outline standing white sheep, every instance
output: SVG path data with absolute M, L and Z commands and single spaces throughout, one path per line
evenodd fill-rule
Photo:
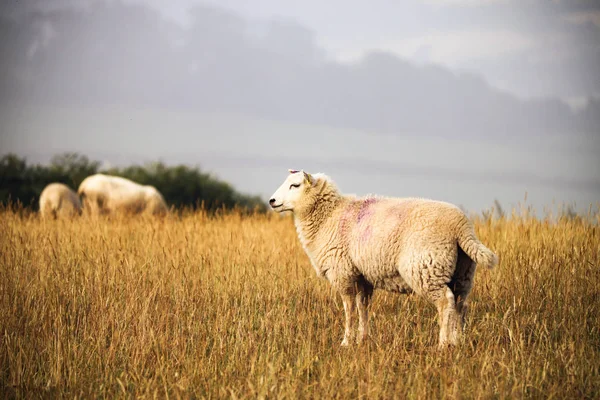
M 77 193 L 82 197 L 84 208 L 93 214 L 110 214 L 117 213 L 136 214 L 140 213 L 157 214 L 163 214 L 167 212 L 167 207 L 163 197 L 155 187 L 148 185 L 141 185 L 130 180 L 120 177 L 101 174 L 96 174 L 86 178 L 80 185 Z
M 439 345 L 456 344 L 462 331 L 467 307 L 467 299 L 472 287 L 476 265 L 492 268 L 497 264 L 497 256 L 477 239 L 472 224 L 459 208 L 449 203 L 415 198 L 354 197 L 342 195 L 332 181 L 323 174 L 311 175 L 303 171 L 290 170 L 290 174 L 268 202 L 276 212 L 292 211 L 299 238 L 318 276 L 325 277 L 342 296 L 346 319 L 343 346 L 349 346 L 352 336 L 352 327 L 356 306 L 359 314 L 358 343 L 368 336 L 368 317 L 367 308 L 374 288 L 403 293 L 413 292 L 424 297 L 437 306 L 440 327 Z

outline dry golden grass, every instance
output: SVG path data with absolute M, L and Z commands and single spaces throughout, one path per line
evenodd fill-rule
M 552 223 L 526 218 L 476 221 L 476 229 L 482 241 L 499 254 L 502 263 L 494 270 L 478 270 L 464 343 L 452 351 L 437 351 L 437 329 L 434 307 L 416 296 L 401 296 L 376 290 L 371 310 L 371 338 L 364 346 L 347 349 L 339 347 L 343 333 L 343 308 L 327 282 L 316 277 L 298 242 L 291 218 L 227 215 L 211 218 L 199 212 L 163 219 L 93 219 L 85 217 L 69 221 L 43 221 L 35 216 L 7 210 L 0 213 L 0 388 L 2 397 L 88 397 L 304 398 L 507 398 L 593 398 L 600 394 L 600 231 L 598 225 L 576 219 Z

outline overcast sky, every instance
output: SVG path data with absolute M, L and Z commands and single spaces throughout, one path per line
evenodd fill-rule
M 370 50 L 377 49 L 393 53 L 419 63 L 436 63 L 456 69 L 474 71 L 481 74 L 493 85 L 524 97 L 551 96 L 575 101 L 600 95 L 600 1 L 588 0 L 386 0 L 363 1 L 359 0 L 300 1 L 280 0 L 220 0 L 207 2 L 234 10 L 249 18 L 266 19 L 283 17 L 296 21 L 314 31 L 317 41 L 334 59 L 346 62 L 354 62 Z M 145 0 L 145 4 L 151 4 L 169 17 L 184 24 L 189 21 L 187 10 L 199 0 Z
M 201 166 L 246 192 L 268 197 L 289 168 L 330 173 L 346 192 L 439 198 L 476 210 L 488 208 L 496 198 L 509 207 L 525 198 L 539 210 L 553 203 L 575 202 L 581 211 L 600 199 L 600 2 L 523 0 L 340 1 L 224 0 L 203 3 L 195 0 L 109 0 L 8 0 L 0 6 L 0 147 L 2 154 L 13 151 L 34 161 L 45 161 L 58 152 L 76 151 L 108 164 L 124 165 L 156 160 Z
M 600 0 L 374 0 L 370 1 L 352 0 L 305 0 L 301 1 L 283 0 L 124 0 L 128 2 L 148 5 L 158 10 L 166 17 L 184 26 L 190 23 L 189 9 L 200 4 L 210 4 L 231 10 L 249 19 L 260 20 L 284 19 L 296 22 L 314 33 L 317 43 L 335 60 L 351 63 L 364 56 L 366 52 L 377 49 L 395 54 L 418 63 L 435 63 L 455 69 L 477 72 L 493 85 L 524 97 L 559 97 L 579 106 L 588 96 L 600 96 Z M 44 8 L 54 8 L 73 4 L 80 5 L 94 0 L 48 0 L 41 2 Z

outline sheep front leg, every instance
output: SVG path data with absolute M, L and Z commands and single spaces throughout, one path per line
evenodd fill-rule
M 368 336 L 368 308 L 371 296 L 372 296 L 373 288 L 370 284 L 364 284 L 358 290 L 356 297 L 356 304 L 358 309 L 359 319 L 358 334 L 357 341 L 360 345 Z
M 342 293 L 342 298 L 344 307 L 345 315 L 345 331 L 343 340 L 340 346 L 349 346 L 352 338 L 352 327 L 354 319 L 355 310 L 354 295 L 347 293 Z

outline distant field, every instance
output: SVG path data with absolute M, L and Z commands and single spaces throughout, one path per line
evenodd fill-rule
M 343 306 L 326 281 L 316 277 L 299 244 L 291 218 L 229 214 L 214 218 L 198 212 L 161 219 L 92 219 L 85 217 L 71 221 L 41 221 L 36 215 L 4 210 L 0 214 L 0 397 L 102 397 L 291 398 L 508 398 L 592 398 L 600 396 L 600 227 L 576 218 L 553 223 L 519 217 L 475 221 L 479 238 L 501 257 L 496 270 L 477 272 L 464 344 L 452 351 L 438 352 L 435 308 L 418 297 L 375 292 L 371 312 L 371 338 L 364 346 L 342 349 Z

